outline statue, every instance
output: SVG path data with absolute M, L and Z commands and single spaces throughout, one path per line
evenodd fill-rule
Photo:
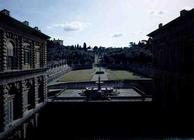
M 100 75 L 98 78 L 98 90 L 101 90 L 101 86 L 100 79 Z

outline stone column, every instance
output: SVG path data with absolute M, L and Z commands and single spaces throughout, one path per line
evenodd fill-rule
M 41 103 L 43 99 L 43 83 L 42 76 L 41 76 L 39 77 L 38 78 L 38 103 Z
M 47 65 L 47 43 L 45 41 L 43 44 L 43 66 L 46 67 Z
M 43 43 L 41 43 L 40 48 L 40 66 L 41 68 L 44 67 L 44 47 Z
M 19 65 L 18 68 L 22 70 L 24 69 L 24 49 L 23 42 L 23 38 L 20 36 L 17 42 L 18 42 L 18 48 L 19 52 L 18 50 L 19 56 L 18 54 L 19 58 L 18 56 L 19 61 L 18 59 L 19 64 L 17 65 Z
M 35 42 L 33 41 L 31 45 L 32 52 L 31 56 L 32 64 L 32 68 L 35 69 L 36 58 L 35 57 Z
M 43 89 L 44 93 L 44 101 L 47 101 L 48 97 L 47 92 L 47 76 L 45 74 L 43 77 L 43 83 L 44 91 Z
M 0 71 L 6 71 L 7 69 L 7 62 L 6 58 L 7 60 L 6 55 L 6 36 L 5 32 L 1 30 L 0 33 L 0 47 L 1 45 L 0 50 Z
M 27 123 L 24 123 L 23 126 L 23 133 L 22 138 L 25 139 L 26 139 L 27 133 Z
M 3 132 L 7 123 L 7 114 L 6 116 L 7 112 L 6 113 L 7 110 L 7 100 L 6 95 L 7 97 L 8 91 L 7 86 L 3 85 L 0 85 L 0 133 L 2 130 Z
M 14 35 L 13 36 L 14 47 L 16 51 L 15 56 L 17 57 L 15 59 L 17 60 L 14 60 L 15 64 L 13 66 L 14 69 L 20 69 L 20 53 L 21 55 L 20 49 L 18 36 Z
M 28 88 L 27 88 L 25 80 L 22 80 L 21 83 L 22 99 L 23 99 L 23 113 L 26 113 L 24 112 L 28 110 Z
M 37 128 L 38 127 L 38 123 L 39 113 L 35 113 L 35 127 Z
M 35 103 L 35 107 L 38 103 L 38 78 L 36 76 L 34 79 L 34 89 Z
M 3 71 L 3 32 L 4 31 L 0 30 L 0 71 Z

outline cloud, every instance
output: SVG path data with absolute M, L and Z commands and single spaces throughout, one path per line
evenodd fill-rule
M 86 23 L 78 21 L 74 21 L 72 22 L 67 22 L 63 24 L 54 24 L 50 26 L 47 26 L 48 29 L 59 28 L 63 28 L 65 32 L 80 31 L 84 30 L 86 28 L 90 25 L 90 23 Z
M 83 30 L 90 25 L 90 23 L 76 22 L 68 22 L 70 23 L 65 23 L 63 29 L 64 27 L 64 31 L 68 32 L 75 31 L 79 31 Z
M 158 11 L 157 15 L 158 13 L 158 15 L 162 15 L 166 13 L 163 11 Z
M 54 24 L 46 27 L 49 29 L 58 28 L 63 28 L 64 26 L 64 24 Z
M 133 32 L 130 34 L 134 36 L 135 35 L 141 35 L 145 33 L 142 31 L 135 31 L 137 32 Z
M 159 11 L 155 10 L 151 10 L 150 12 L 149 10 L 149 15 L 160 16 L 161 16 L 167 13 L 166 11 L 162 11 L 162 10 Z
M 120 33 L 119 34 L 115 34 L 111 37 L 115 38 L 122 37 L 124 35 Z

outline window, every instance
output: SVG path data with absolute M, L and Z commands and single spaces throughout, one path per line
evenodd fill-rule
M 15 53 L 16 55 L 16 50 L 14 48 L 13 42 L 12 44 L 9 40 L 6 45 L 7 49 L 7 69 L 10 70 L 16 68 L 16 58 L 15 55 L 16 57 Z
M 38 50 L 36 53 L 36 64 L 39 68 L 40 64 L 40 52 Z
M 10 42 L 8 42 L 7 45 L 7 55 L 9 56 L 13 56 L 14 55 L 13 50 L 13 44 Z
M 8 124 L 12 122 L 13 120 L 13 101 L 14 95 L 10 95 L 8 98 L 7 104 L 8 110 L 8 115 L 7 113 L 8 117 Z
M 26 111 L 27 109 L 28 111 L 28 105 L 29 107 L 28 102 L 28 92 L 26 92 L 25 94 L 24 92 L 23 99 L 23 103 Z
M 39 46 L 35 46 L 35 62 L 36 68 L 39 68 L 40 66 L 40 47 Z

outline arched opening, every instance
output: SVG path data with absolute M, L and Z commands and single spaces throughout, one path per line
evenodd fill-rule
M 17 67 L 17 62 L 16 64 L 17 60 L 16 53 L 16 48 L 14 47 L 14 43 L 11 41 L 7 41 L 6 46 L 6 50 L 7 54 L 6 52 L 7 60 L 7 69 L 10 70 L 18 68 Z
M 14 120 L 21 118 L 23 114 L 22 113 L 22 96 L 21 92 L 18 92 L 21 90 L 17 89 L 17 87 L 13 84 L 12 84 L 10 89 L 9 91 L 9 95 L 10 95 L 8 99 L 8 106 L 9 114 L 8 112 L 9 116 L 8 117 L 10 118 L 9 121 Z
M 26 123 L 27 127 L 26 125 L 26 131 L 25 129 L 26 133 L 26 138 L 31 137 L 33 136 L 34 128 L 35 130 L 34 123 L 34 118 L 30 118 L 32 119 L 27 121 L 29 122 Z
M 42 78 L 41 78 L 39 79 L 38 80 L 38 103 L 40 103 L 44 101 L 44 86 Z
M 29 44 L 25 46 L 24 51 L 24 61 L 25 69 L 30 69 L 32 66 L 32 50 Z
M 28 82 L 27 84 L 28 92 L 28 98 L 27 96 L 28 104 L 28 110 L 35 108 L 35 93 L 33 83 Z

